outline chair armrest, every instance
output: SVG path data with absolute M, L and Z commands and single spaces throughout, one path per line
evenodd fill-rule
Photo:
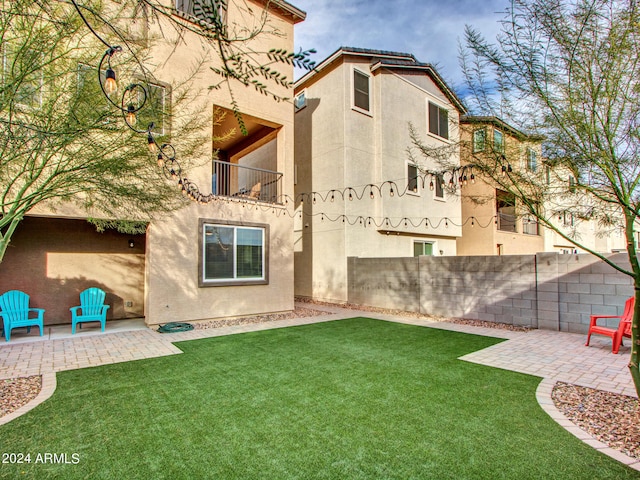
M 593 326 L 597 324 L 597 320 L 599 319 L 603 319 L 620 318 L 621 320 L 621 315 L 591 315 L 590 318 L 590 326 Z
M 29 312 L 35 312 L 37 313 L 37 317 L 38 319 L 42 319 L 45 312 L 45 309 L 39 308 L 29 308 Z
M 82 308 L 80 307 L 82 306 L 73 306 L 75 307 L 70 307 L 70 311 L 73 313 L 77 313 L 78 309 Z

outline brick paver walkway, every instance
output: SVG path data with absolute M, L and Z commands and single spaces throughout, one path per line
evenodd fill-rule
M 622 347 L 618 355 L 611 354 L 611 340 L 592 336 L 592 347 L 584 347 L 585 335 L 537 330 L 526 332 L 516 332 L 383 314 L 334 307 L 303 304 L 303 306 L 325 311 L 326 315 L 262 323 L 166 334 L 160 334 L 135 321 L 124 331 L 116 331 L 107 323 L 107 332 L 103 334 L 89 328 L 75 335 L 48 332 L 44 339 L 35 335 L 28 338 L 16 336 L 9 344 L 0 339 L 0 379 L 41 374 L 43 378 L 43 390 L 37 399 L 13 413 L 0 418 L 1 425 L 33 408 L 53 394 L 55 387 L 55 372 L 66 370 L 182 353 L 174 342 L 343 319 L 359 316 L 507 339 L 505 341 L 480 351 L 463 356 L 461 360 L 543 377 L 537 392 L 538 401 L 551 417 L 583 441 L 639 471 L 640 462 L 602 444 L 574 425 L 555 408 L 550 397 L 554 382 L 559 381 L 635 396 L 635 390 L 626 366 L 628 361 L 629 346 Z

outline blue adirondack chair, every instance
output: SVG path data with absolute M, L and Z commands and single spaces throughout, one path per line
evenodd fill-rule
M 31 332 L 31 326 L 39 326 L 40 336 L 44 334 L 43 323 L 44 309 L 29 307 L 29 295 L 21 291 L 15 290 L 11 290 L 0 296 L 0 315 L 3 320 L 3 328 L 6 341 L 9 342 L 12 328 L 27 327 L 27 333 Z
M 102 289 L 93 287 L 80 292 L 80 306 L 71 307 L 70 309 L 72 316 L 72 334 L 75 334 L 77 323 L 82 329 L 82 323 L 91 322 L 101 322 L 101 331 L 105 331 L 106 318 L 106 314 L 110 306 L 104 304 L 106 294 Z

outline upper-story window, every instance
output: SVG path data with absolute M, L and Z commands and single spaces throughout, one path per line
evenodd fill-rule
M 15 104 L 22 107 L 33 108 L 38 108 L 42 106 L 43 97 L 42 95 L 44 80 L 44 71 L 42 67 L 43 58 L 41 53 L 35 51 L 24 49 L 14 49 L 10 43 L 4 42 L 2 48 L 2 79 L 3 89 L 12 90 L 15 92 L 13 98 Z
M 429 132 L 445 139 L 449 139 L 448 124 L 448 110 L 437 105 L 429 101 L 428 108 Z
M 353 84 L 354 88 L 353 93 L 353 98 L 354 106 L 360 109 L 368 112 L 370 111 L 369 92 L 370 92 L 369 75 L 354 69 Z
M 306 93 L 307 92 L 303 91 L 301 92 L 295 96 L 294 101 L 294 107 L 295 111 L 301 110 L 303 108 L 307 105 L 306 97 Z
M 407 166 L 407 192 L 418 193 L 418 168 L 416 165 L 408 163 Z
M 435 198 L 440 199 L 444 199 L 444 178 L 443 174 L 436 174 L 435 177 L 435 187 L 434 194 Z
M 537 170 L 537 155 L 536 151 L 531 148 L 527 148 L 527 156 L 526 160 L 527 164 L 526 163 L 527 170 L 528 170 L 535 173 Z
M 473 153 L 481 152 L 485 150 L 486 142 L 486 128 L 481 128 L 483 129 L 478 129 L 473 132 Z
M 169 95 L 169 87 L 158 83 L 143 83 L 147 93 L 147 98 L 145 103 L 138 114 L 138 121 L 141 126 L 146 129 L 149 124 L 153 123 L 153 127 L 152 132 L 158 135 L 165 135 L 169 134 L 169 121 L 168 121 L 170 102 Z M 144 99 L 140 97 L 140 102 Z
M 494 141 L 494 151 L 496 152 L 500 152 L 500 153 L 504 152 L 504 138 L 503 134 L 500 130 L 494 129 L 493 133 Z
M 177 11 L 197 18 L 213 25 L 223 27 L 226 23 L 226 4 L 225 0 L 175 0 L 175 7 Z

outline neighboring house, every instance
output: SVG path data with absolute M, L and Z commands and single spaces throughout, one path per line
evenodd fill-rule
M 458 255 L 515 255 L 542 252 L 545 248 L 544 235 L 545 231 L 538 223 L 535 217 L 523 213 L 523 208 L 517 202 L 514 196 L 490 181 L 477 174 L 474 182 L 470 182 L 461 189 L 463 226 L 461 237 L 457 239 L 457 247 Z M 509 125 L 496 117 L 462 116 L 460 120 L 461 140 L 461 165 L 469 165 L 474 163 L 474 156 L 495 156 L 503 152 L 513 163 L 512 167 L 533 175 L 542 175 L 545 167 L 541 160 L 541 138 L 527 135 Z
M 496 183 L 476 174 L 474 183 L 470 183 L 461 190 L 463 227 L 461 236 L 457 241 L 458 255 L 509 255 L 532 254 L 540 252 L 586 253 L 551 229 L 545 228 L 516 201 L 515 196 L 503 189 Z M 565 191 L 565 184 L 570 186 L 575 180 L 572 174 L 552 167 L 542 157 L 542 138 L 534 135 L 527 135 L 496 117 L 464 115 L 460 119 L 461 141 L 461 165 L 472 165 L 475 157 L 486 155 L 495 157 L 503 153 L 510 163 L 510 167 L 519 174 L 537 176 L 537 183 L 551 190 L 560 183 Z M 543 206 L 561 231 L 579 241 L 586 247 L 601 253 L 614 253 L 624 250 L 626 242 L 620 229 L 605 230 L 593 221 L 581 219 L 575 210 L 567 206 L 574 202 L 557 197 L 549 204 Z
M 131 236 L 114 232 L 98 233 L 86 220 L 87 216 L 68 205 L 53 211 L 41 208 L 23 221 L 15 234 L 0 270 L 0 292 L 18 288 L 30 294 L 32 305 L 46 309 L 46 324 L 70 323 L 69 307 L 78 304 L 78 293 L 91 285 L 107 290 L 107 303 L 111 304 L 108 318 L 145 317 L 147 324 L 208 319 L 293 310 L 293 221 L 281 199 L 294 194 L 293 138 L 294 110 L 289 102 L 276 102 L 253 89 L 237 84 L 233 92 L 248 131 L 248 136 L 241 135 L 234 121 L 231 98 L 224 90 L 206 90 L 218 80 L 210 75 L 203 75 L 194 81 L 206 92 L 198 100 L 205 102 L 209 117 L 208 132 L 225 140 L 212 143 L 210 151 L 220 150 L 215 161 L 208 156 L 195 163 L 201 166 L 184 173 L 206 194 L 213 193 L 217 200 L 207 204 L 193 203 L 150 224 L 145 235 Z M 165 102 L 171 102 L 168 86 L 182 78 L 206 51 L 198 36 L 188 31 L 175 46 L 176 32 L 150 19 L 140 30 L 164 39 L 165 34 L 174 37 L 153 46 L 148 66 L 159 65 L 152 73 L 160 81 L 154 93 Z M 285 1 L 247 0 L 240 11 L 232 1 L 224 12 L 228 23 L 238 29 L 246 22 L 259 26 L 265 6 L 270 27 L 278 30 L 282 35 L 259 36 L 252 41 L 254 50 L 266 51 L 272 48 L 293 51 L 293 26 L 305 18 L 305 13 Z M 188 18 L 193 3 L 181 0 L 174 3 L 176 14 Z M 293 65 L 277 65 L 289 78 L 293 78 Z M 221 124 L 214 124 L 214 117 L 219 111 L 228 113 Z M 172 142 L 180 156 L 180 138 L 171 138 Z M 222 134 L 235 127 L 235 133 L 226 137 Z M 180 188 L 176 183 L 175 193 L 180 196 Z
M 317 299 L 347 301 L 347 257 L 410 257 L 416 255 L 456 255 L 456 239 L 460 234 L 460 200 L 437 180 L 431 189 L 432 178 L 423 176 L 425 171 L 436 171 L 441 167 L 435 161 L 431 164 L 410 161 L 407 150 L 412 144 L 409 127 L 410 123 L 424 142 L 434 148 L 453 148 L 448 162 L 457 166 L 459 159 L 455 147 L 459 141 L 458 118 L 466 110 L 432 65 L 418 62 L 412 54 L 342 47 L 296 82 L 295 147 L 296 170 L 295 281 L 296 295 Z M 316 196 L 303 195 L 318 191 Z

